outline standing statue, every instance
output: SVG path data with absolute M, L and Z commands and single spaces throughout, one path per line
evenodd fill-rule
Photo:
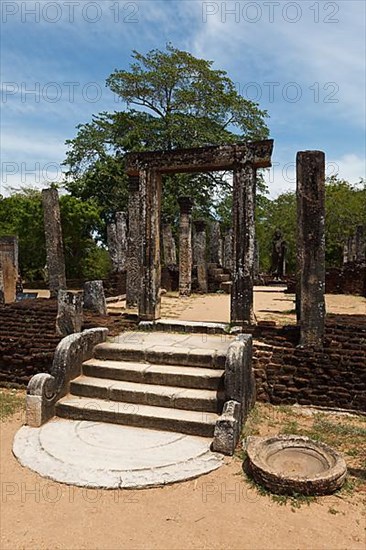
M 276 229 L 272 241 L 272 255 L 271 274 L 275 279 L 280 280 L 285 274 L 285 266 L 286 256 L 287 244 L 283 237 L 281 230 Z

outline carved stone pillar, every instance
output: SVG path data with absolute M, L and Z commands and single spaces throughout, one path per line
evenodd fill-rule
M 229 230 L 224 237 L 223 242 L 223 267 L 231 272 L 233 267 L 233 233 L 232 229 L 229 229 Z
M 192 199 L 189 197 L 179 197 L 178 201 L 180 209 L 179 240 L 179 295 L 182 297 L 190 296 L 191 292 L 192 268 L 192 219 L 191 214 L 193 203 Z
M 139 184 L 139 176 L 130 176 L 128 184 L 129 193 L 128 212 L 129 224 L 128 224 L 127 247 L 126 274 L 126 308 L 132 308 L 137 307 L 140 293 L 141 278 L 140 233 Z
M 139 316 L 142 321 L 153 321 L 160 318 L 160 296 L 161 274 L 160 247 L 160 225 L 161 203 L 161 174 L 156 170 L 153 169 L 140 171 L 140 212 L 141 240 L 141 260 L 142 264 L 140 282 Z
M 90 310 L 101 315 L 107 315 L 107 308 L 102 280 L 86 281 L 84 287 L 84 302 L 83 306 L 85 310 Z
M 320 151 L 304 151 L 297 153 L 296 163 L 297 175 L 297 214 L 298 218 L 297 251 L 298 301 L 298 321 L 300 325 L 300 344 L 306 346 L 321 346 L 324 334 L 325 314 L 325 301 L 324 297 L 325 287 L 325 154 Z
M 42 191 L 42 199 L 44 215 L 44 221 L 47 261 L 48 274 L 49 278 L 49 286 L 51 297 L 56 297 L 59 290 L 66 289 L 66 281 L 65 264 L 62 235 L 58 190 L 50 188 Z
M 56 320 L 56 333 L 60 336 L 64 337 L 70 334 L 81 332 L 83 323 L 83 292 L 74 292 L 61 289 L 58 293 L 58 310 Z
M 235 324 L 255 324 L 255 319 L 253 307 L 253 283 L 255 224 L 255 201 L 256 169 L 249 163 L 245 163 L 247 164 L 236 167 L 233 174 L 233 266 L 231 300 L 231 322 Z
M 223 267 L 223 240 L 222 240 L 220 224 L 219 222 L 214 220 L 211 224 L 210 231 L 210 262 L 218 265 L 218 267 Z
M 195 231 L 193 237 L 193 263 L 197 268 L 198 287 L 200 292 L 204 293 L 208 293 L 207 267 L 206 256 L 206 247 L 207 243 L 206 236 L 206 224 L 205 220 L 196 220 L 193 222 Z
M 260 262 L 259 251 L 259 243 L 257 238 L 255 238 L 254 255 L 253 280 L 258 282 L 259 276 L 259 270 L 260 272 L 259 266 Z M 283 274 L 285 274 L 284 271 Z
M 113 272 L 119 273 L 126 270 L 127 256 L 127 241 L 128 237 L 127 222 L 127 216 L 125 212 L 116 212 L 114 222 L 107 225 L 107 241 L 109 254 L 111 259 Z
M 162 234 L 163 254 L 164 264 L 166 267 L 175 266 L 177 264 L 176 245 L 172 232 L 172 228 L 170 224 L 163 224 L 162 229 Z
M 5 236 L 0 238 L 0 304 L 4 304 L 13 303 L 16 299 L 16 285 L 18 277 L 18 238 L 15 236 Z

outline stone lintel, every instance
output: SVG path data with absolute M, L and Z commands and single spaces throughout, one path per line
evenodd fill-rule
M 243 164 L 249 161 L 252 163 L 254 168 L 266 168 L 271 166 L 271 156 L 273 148 L 273 140 L 261 140 L 263 141 L 246 142 L 242 142 L 230 145 L 224 145 L 195 148 L 178 149 L 171 151 L 157 151 L 134 153 L 130 153 L 126 155 L 126 171 L 129 176 L 138 176 L 140 170 L 147 168 L 154 168 L 163 173 L 175 173 L 232 170 L 235 166 Z

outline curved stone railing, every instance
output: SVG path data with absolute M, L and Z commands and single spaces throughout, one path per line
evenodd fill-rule
M 70 381 L 80 375 L 82 363 L 92 357 L 94 348 L 98 344 L 106 341 L 108 329 L 104 328 L 92 328 L 79 333 L 72 334 L 62 339 L 56 349 L 52 365 L 49 373 L 40 373 L 33 376 L 28 383 L 26 405 L 26 424 L 35 427 L 39 427 L 55 415 L 55 404 L 62 397 L 68 393 L 69 389 Z
M 255 380 L 252 365 L 252 336 L 245 334 L 239 334 L 233 342 L 229 345 L 225 363 L 225 374 L 224 378 L 225 394 L 225 402 L 222 413 L 216 422 L 212 447 L 214 451 L 229 455 L 233 455 L 234 451 L 240 436 L 241 428 L 250 410 L 253 406 L 255 402 Z

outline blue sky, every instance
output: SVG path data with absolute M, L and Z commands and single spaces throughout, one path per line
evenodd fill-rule
M 144 52 L 154 48 L 162 49 L 168 41 L 196 56 L 214 60 L 214 68 L 226 70 L 243 95 L 259 102 L 261 108 L 268 110 L 270 132 L 275 141 L 273 167 L 266 176 L 272 196 L 295 187 L 294 162 L 297 150 L 320 149 L 326 152 L 328 174 L 336 173 L 355 184 L 365 173 L 365 1 L 248 1 L 234 2 L 185 0 L 103 1 L 73 0 L 1 1 L 1 170 L 0 193 L 7 194 L 6 187 L 28 185 L 43 187 L 61 178 L 61 163 L 65 157 L 65 140 L 75 136 L 77 124 L 89 121 L 93 113 L 118 110 L 124 107 L 105 86 L 105 80 L 114 69 L 128 68 L 132 48 Z

